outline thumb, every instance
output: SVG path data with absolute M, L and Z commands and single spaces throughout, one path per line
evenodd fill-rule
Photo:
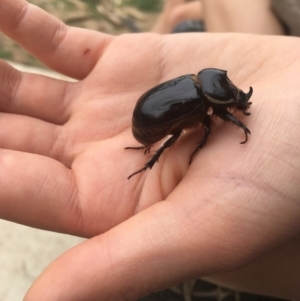
M 157 203 L 103 234 L 93 238 L 79 245 L 65 253 L 50 265 L 35 282 L 26 295 L 25 301 L 41 300 L 46 301 L 82 301 L 135 300 L 152 292 L 161 290 L 193 278 L 216 274 L 241 267 L 272 247 L 287 239 L 287 234 L 292 235 L 291 227 L 276 226 L 279 216 L 287 216 L 286 207 L 280 209 L 276 216 L 268 214 L 261 219 L 263 212 L 254 212 L 255 202 L 246 202 L 247 206 L 238 205 L 234 202 L 229 202 L 223 185 L 222 195 L 226 198 L 218 197 L 214 200 L 205 196 L 205 191 L 201 192 L 202 197 L 194 193 L 190 186 L 183 189 L 176 189 L 177 193 L 171 193 L 166 201 Z M 242 190 L 242 194 L 254 200 L 255 191 L 245 191 L 246 188 L 235 188 L 236 191 Z M 209 191 L 209 186 L 214 184 L 211 179 L 206 181 L 202 179 L 204 185 Z M 298 223 L 298 213 L 294 209 L 291 218 Z M 234 188 L 228 183 L 230 192 Z M 237 201 L 240 204 L 242 197 Z M 215 188 L 214 192 L 219 195 Z
M 195 237 L 195 230 L 189 228 L 190 223 L 184 221 L 186 215 L 182 215 L 182 208 L 169 201 L 165 201 L 156 204 L 107 232 L 84 242 L 68 251 L 53 262 L 38 278 L 26 294 L 25 301 L 44 300 L 74 301 L 109 300 L 135 300 L 156 291 L 181 283 L 187 279 L 199 276 L 198 271 L 207 272 L 214 263 L 208 258 L 214 258 L 212 250 L 206 247 L 204 242 L 201 248 L 188 237 Z M 197 233 L 197 241 L 201 238 L 200 233 Z

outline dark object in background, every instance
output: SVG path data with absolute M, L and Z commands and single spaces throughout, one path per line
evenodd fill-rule
M 246 117 L 251 114 L 247 112 L 252 102 L 248 102 L 253 92 L 252 86 L 247 94 L 234 85 L 227 76 L 227 71 L 211 68 L 200 71 L 198 75 L 192 74 L 184 75 L 168 81 L 154 87 L 142 95 L 137 102 L 133 113 L 132 122 L 132 131 L 135 138 L 143 146 L 135 147 L 127 147 L 124 149 L 143 149 L 145 154 L 150 152 L 151 147 L 157 142 L 169 135 L 171 136 L 156 152 L 144 167 L 130 175 L 128 179 L 137 174 L 147 169 L 151 169 L 166 148 L 175 143 L 184 130 L 193 128 L 202 123 L 205 129 L 204 137 L 194 150 L 190 157 L 189 163 L 190 165 L 197 151 L 205 145 L 210 134 L 211 116 L 216 116 L 225 121 L 229 121 L 235 124 L 244 130 L 245 135 L 245 139 L 242 143 L 246 143 L 248 138 L 250 131 L 246 126 L 231 114 L 228 110 L 240 110 Z
M 172 33 L 178 33 L 195 32 L 203 32 L 205 31 L 205 27 L 203 21 L 189 20 L 183 22 L 178 25 L 173 29 Z
M 237 292 L 229 289 L 223 288 L 200 279 L 196 279 L 185 283 L 182 285 L 165 290 L 157 293 L 153 293 L 146 297 L 140 299 L 137 301 L 287 301 L 287 300 L 258 295 Z
M 300 36 L 300 0 L 271 0 L 271 8 L 280 21 L 282 22 L 283 28 L 285 31 L 286 35 L 296 36 Z

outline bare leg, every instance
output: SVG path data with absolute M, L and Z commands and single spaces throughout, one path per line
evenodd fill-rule
M 173 30 L 176 26 L 185 21 L 189 21 L 193 20 L 198 21 L 203 20 L 202 13 L 201 1 L 191 1 L 193 2 L 188 2 L 173 9 L 173 10 L 170 14 L 169 21 L 168 19 L 169 25 L 171 30 Z
M 152 168 L 156 161 L 158 161 L 159 158 L 165 149 L 169 147 L 173 144 L 175 143 L 175 142 L 179 137 L 181 133 L 180 131 L 172 136 L 164 143 L 162 147 L 157 150 L 157 151 L 153 156 L 146 164 L 144 167 L 130 175 L 128 178 L 128 180 L 133 176 L 149 168 L 150 169 Z
M 204 136 L 202 140 L 198 145 L 191 155 L 190 157 L 189 164 L 190 165 L 194 157 L 199 150 L 200 149 L 205 145 L 210 134 L 210 125 L 211 125 L 210 121 L 210 117 L 208 116 L 207 115 L 204 121 L 204 125 L 205 131 Z
M 188 20 L 200 20 L 202 17 L 201 1 L 197 1 L 187 2 L 184 0 L 166 0 L 162 13 L 159 16 L 151 31 L 164 34 L 172 32 L 175 26 L 183 21 Z
M 285 34 L 281 24 L 271 9 L 271 5 L 270 0 L 220 0 L 216 1 L 206 0 L 202 0 L 203 14 L 203 19 L 207 31 L 212 32 L 238 32 L 262 34 Z

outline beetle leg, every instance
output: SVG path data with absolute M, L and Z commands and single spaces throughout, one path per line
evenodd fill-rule
M 176 133 L 167 140 L 156 152 L 149 161 L 148 161 L 144 167 L 130 175 L 128 178 L 128 180 L 133 176 L 149 168 L 150 169 L 152 168 L 156 161 L 158 161 L 159 158 L 165 149 L 169 147 L 175 143 L 175 142 L 179 137 L 181 133 L 181 131 Z
M 202 140 L 198 145 L 191 155 L 190 157 L 189 164 L 190 165 L 194 157 L 199 150 L 200 149 L 205 145 L 210 134 L 210 127 L 211 123 L 210 121 L 210 117 L 207 115 L 204 120 L 204 125 L 205 131 L 204 136 Z
M 214 112 L 218 117 L 225 121 L 230 121 L 238 126 L 244 130 L 245 136 L 245 140 L 239 143 L 243 144 L 247 142 L 248 138 L 248 134 L 251 134 L 250 130 L 240 121 L 236 118 L 230 113 L 227 111 L 219 110 Z
M 143 146 L 138 146 L 140 147 L 127 147 L 123 148 L 126 150 L 128 149 L 137 150 L 144 149 L 147 147 Z
M 145 149 L 144 154 L 144 155 L 150 152 L 151 146 L 141 146 L 137 147 L 126 147 L 123 149 L 127 150 L 128 149 L 137 150 L 141 150 Z

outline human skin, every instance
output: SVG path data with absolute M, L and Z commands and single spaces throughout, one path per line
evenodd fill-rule
M 232 32 L 249 33 L 275 35 L 280 35 L 285 33 L 280 22 L 272 10 L 270 0 L 220 0 L 216 1 L 206 0 L 200 0 L 188 2 L 184 0 L 166 0 L 163 10 L 152 29 L 153 32 L 165 33 L 169 33 L 180 23 L 187 20 L 201 20 L 205 23 L 205 32 Z
M 220 0 L 216 1 L 202 0 L 203 15 L 203 19 L 205 23 L 207 32 L 236 32 L 262 34 L 284 34 L 282 26 L 273 12 L 271 8 L 270 0 Z
M 208 276 L 213 280 L 245 290 L 294 299 L 300 297 L 299 279 L 300 275 L 300 200 L 300 121 L 299 117 L 300 79 L 299 38 L 230 34 L 187 34 L 166 36 L 153 34 L 125 35 L 114 37 L 97 32 L 68 27 L 43 11 L 22 0 L 2 0 L 0 14 L 0 30 L 16 41 L 51 68 L 79 80 L 75 84 L 17 71 L 4 62 L 0 62 L 0 218 L 34 227 L 86 237 L 90 239 L 68 251 L 51 263 L 30 288 L 24 300 L 28 301 L 135 300 L 151 292 L 166 288 L 192 278 Z M 212 128 L 212 134 L 205 148 L 200 151 L 188 167 L 189 156 L 203 135 L 202 127 L 187 132 L 168 150 L 164 153 L 152 169 L 127 180 L 128 175 L 142 167 L 150 156 L 137 151 L 125 151 L 123 147 L 138 145 L 131 134 L 131 116 L 136 101 L 143 92 L 157 84 L 183 74 L 196 72 L 208 66 L 228 70 L 229 79 L 246 92 L 251 85 L 254 90 L 250 116 L 235 114 L 252 131 L 248 142 L 243 145 L 238 143 L 244 139 L 244 132 L 233 124 L 216 121 Z
M 187 2 L 184 0 L 168 0 L 164 2 L 164 6 L 162 11 L 151 30 L 153 32 L 161 33 L 165 34 L 167 33 L 171 33 L 175 27 L 180 23 L 187 20 L 198 20 L 203 19 L 202 9 L 202 5 L 201 1 L 197 1 Z

